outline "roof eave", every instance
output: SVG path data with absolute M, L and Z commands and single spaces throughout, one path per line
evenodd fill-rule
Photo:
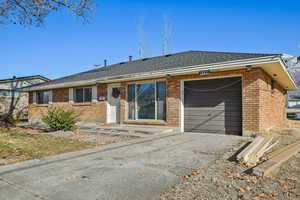
M 121 76 L 120 75 L 116 76 L 107 77 L 100 79 L 94 79 L 86 81 L 79 81 L 68 83 L 63 83 L 47 86 L 42 86 L 44 85 L 38 86 L 25 88 L 21 91 L 29 91 L 42 90 L 62 88 L 74 87 L 91 85 L 99 83 L 106 83 L 122 81 L 126 81 L 134 79 L 140 79 L 156 77 L 160 77 L 168 75 L 176 75 L 188 73 L 195 72 L 202 70 L 212 70 L 216 69 L 221 70 L 221 69 L 226 70 L 226 69 L 230 70 L 231 69 L 248 65 L 255 65 L 273 62 L 281 62 L 283 69 L 288 75 L 294 86 L 297 88 L 295 82 L 286 69 L 284 63 L 282 63 L 281 55 L 273 55 L 271 56 L 266 56 L 258 58 L 246 59 L 231 61 L 219 63 L 214 63 L 201 65 L 191 66 L 176 68 L 165 70 L 145 72 L 139 73 L 129 74 Z

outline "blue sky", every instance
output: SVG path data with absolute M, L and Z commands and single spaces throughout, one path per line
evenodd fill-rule
M 289 0 L 284 1 L 268 0 L 221 0 L 217 1 L 207 0 L 200 0 L 196 1 L 158 0 L 147 1 L 143 0 L 98 0 L 91 23 L 86 25 L 79 19 L 64 12 L 51 14 L 47 19 L 44 27 L 34 27 L 26 28 L 14 25 L 0 25 L 0 56 L 1 64 L 0 79 L 15 76 L 23 76 L 40 74 L 52 79 L 71 74 L 95 68 L 93 64 L 102 64 L 104 59 L 108 59 L 109 64 L 126 61 L 131 54 L 134 59 L 138 59 L 138 37 L 137 28 L 139 20 L 144 19 L 145 47 L 147 56 L 154 56 L 161 55 L 162 43 L 163 15 L 168 16 L 171 26 L 170 53 L 192 50 L 200 50 L 271 53 L 285 53 L 300 55 L 300 27 L 299 23 L 300 15 L 299 9 L 300 2 Z

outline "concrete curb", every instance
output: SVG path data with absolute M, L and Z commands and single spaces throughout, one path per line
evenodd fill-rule
M 34 160 L 30 160 L 0 167 L 0 176 L 14 172 L 19 171 L 25 170 L 33 167 L 37 167 L 57 162 L 69 160 L 94 154 L 102 152 L 104 152 L 121 148 L 133 145 L 145 143 L 165 138 L 183 134 L 184 133 L 178 132 L 174 132 L 176 133 L 171 133 L 156 135 L 151 137 L 135 139 L 119 143 L 113 144 L 109 144 L 98 147 L 93 148 L 79 151 L 63 153 L 63 154 L 56 155 Z

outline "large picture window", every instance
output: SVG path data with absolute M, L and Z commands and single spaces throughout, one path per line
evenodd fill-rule
M 166 86 L 165 82 L 151 82 L 147 83 L 137 84 L 132 84 L 128 85 L 127 89 L 128 97 L 127 99 L 128 103 L 128 119 L 143 119 L 162 120 L 166 120 Z
M 78 88 L 74 89 L 74 97 L 75 103 L 79 103 L 90 102 L 92 101 L 92 88 Z
M 36 103 L 39 104 L 49 104 L 50 98 L 50 91 L 37 91 L 36 94 Z

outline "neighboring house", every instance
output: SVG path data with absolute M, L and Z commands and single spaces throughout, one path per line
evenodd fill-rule
M 285 54 L 282 57 L 285 62 L 287 66 L 287 70 L 292 74 L 295 79 L 297 85 L 300 85 L 300 56 L 296 56 Z M 290 108 L 300 108 L 300 91 L 299 89 L 295 91 L 289 91 L 287 94 L 287 107 Z
M 53 80 L 36 86 L 29 87 L 25 90 L 30 92 L 29 119 L 31 123 L 40 122 L 42 113 L 51 107 L 56 106 L 74 109 L 80 116 L 81 122 L 95 122 L 111 124 L 118 123 L 122 124 L 159 125 L 177 127 L 182 131 L 195 132 L 247 135 L 268 129 L 280 123 L 286 118 L 285 107 L 285 95 L 287 90 L 296 90 L 297 86 L 288 72 L 280 54 L 230 53 L 224 52 L 190 51 L 186 52 L 124 62 Z
M 287 107 L 290 108 L 300 109 L 300 91 L 298 90 L 296 91 L 289 91 L 287 95 Z
M 28 109 L 28 93 L 24 93 L 24 92 L 21 93 L 17 90 L 20 88 L 44 82 L 49 81 L 49 79 L 39 75 L 35 76 L 19 77 L 14 77 L 10 79 L 4 79 L 0 80 L 0 115 L 2 115 L 8 112 L 11 107 L 15 107 L 14 112 L 14 113 L 22 118 L 27 118 Z

